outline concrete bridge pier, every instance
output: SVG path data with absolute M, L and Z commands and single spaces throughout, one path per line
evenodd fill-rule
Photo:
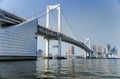
M 48 57 L 49 55 L 49 41 L 50 40 L 46 39 L 46 53 L 45 57 Z
M 58 55 L 54 58 L 57 59 L 67 59 L 63 56 L 61 56 L 61 37 L 58 37 Z
M 89 51 L 86 51 L 86 58 L 91 58 L 89 59 L 93 58 L 93 52 L 91 51 L 87 52 Z
M 86 51 L 85 50 L 86 54 L 86 58 L 90 58 L 90 52 Z
M 58 57 L 61 57 L 61 37 L 59 37 L 58 44 Z
M 44 58 L 47 59 L 52 59 L 53 57 L 49 55 L 49 41 L 51 40 L 47 39 L 46 40 L 46 49 Z

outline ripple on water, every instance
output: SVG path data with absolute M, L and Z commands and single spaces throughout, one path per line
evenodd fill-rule
M 108 59 L 110 60 L 104 59 L 93 59 L 95 60 L 89 59 L 76 59 L 58 60 L 46 60 L 40 59 L 36 62 L 37 61 L 13 61 L 9 62 L 3 61 L 5 62 L 0 62 L 0 79 L 120 79 L 120 60 L 116 60 Z

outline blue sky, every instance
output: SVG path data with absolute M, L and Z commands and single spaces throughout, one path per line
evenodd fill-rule
M 84 41 L 86 37 L 90 38 L 93 44 L 99 44 L 103 46 L 104 48 L 107 43 L 108 43 L 113 46 L 115 45 L 120 51 L 120 0 L 0 0 L 0 8 L 4 9 L 15 14 L 24 18 L 25 18 L 32 15 L 33 14 L 46 8 L 47 5 L 52 5 L 60 3 L 63 10 L 71 25 L 73 29 L 80 41 Z M 68 27 L 66 23 L 65 24 L 64 19 L 62 19 L 62 29 L 64 33 L 66 33 L 66 29 L 70 36 L 74 37 L 71 31 L 69 30 L 68 32 Z M 41 37 L 40 36 L 39 47 L 40 48 L 44 50 L 45 50 L 45 45 L 44 47 L 45 42 L 43 38 Z M 45 18 L 41 18 L 39 22 L 41 25 L 45 25 Z M 62 42 L 63 48 L 63 52 L 66 51 L 64 52 L 68 51 L 64 49 L 64 47 L 67 48 L 69 44 L 63 44 Z M 55 26 L 56 24 L 51 18 L 51 26 Z M 44 12 L 38 15 L 39 16 L 43 15 L 47 11 L 44 11 Z M 78 52 L 81 50 L 76 47 L 76 52 Z M 53 51 L 56 51 L 56 49 L 53 49 Z M 56 13 L 55 16 L 56 17 L 57 17 Z M 53 42 L 50 44 L 54 44 Z M 56 41 L 55 45 L 57 43 Z

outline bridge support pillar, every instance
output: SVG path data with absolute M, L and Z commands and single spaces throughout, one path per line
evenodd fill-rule
M 58 44 L 58 57 L 61 57 L 61 37 L 59 37 Z
M 66 57 L 61 56 L 61 37 L 58 37 L 58 53 L 57 57 L 54 58 L 56 59 L 66 59 Z
M 45 57 L 43 58 L 48 59 L 52 59 L 54 57 L 50 56 L 49 55 L 49 39 L 46 39 L 46 48 Z
M 46 52 L 45 57 L 49 57 L 49 41 L 50 40 L 46 39 Z
M 53 57 L 49 55 L 49 41 L 51 40 L 47 39 L 46 40 L 46 47 L 45 56 L 42 58 L 48 59 L 52 59 Z
M 91 51 L 87 52 L 89 51 L 86 51 L 86 58 L 91 58 L 92 54 L 92 52 Z
M 91 52 L 88 52 L 89 56 L 90 59 L 91 57 Z

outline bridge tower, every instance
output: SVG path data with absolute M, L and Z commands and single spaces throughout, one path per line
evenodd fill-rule
M 86 38 L 85 42 L 86 44 L 89 48 L 90 50 L 91 48 L 91 40 L 88 38 Z
M 91 48 L 91 40 L 88 38 L 86 38 L 84 42 L 85 45 L 89 47 L 90 50 Z M 86 52 L 86 57 L 92 58 L 91 57 L 91 52 L 84 51 Z
M 60 4 L 56 4 L 58 5 L 47 6 L 47 12 L 46 23 L 46 27 L 49 28 L 50 27 L 50 23 L 49 14 L 51 10 L 58 10 L 58 32 L 61 32 L 61 24 L 60 11 Z M 61 37 L 58 37 L 58 56 L 61 57 Z M 46 40 L 46 59 L 48 57 L 49 59 L 49 41 L 51 40 L 47 39 Z

